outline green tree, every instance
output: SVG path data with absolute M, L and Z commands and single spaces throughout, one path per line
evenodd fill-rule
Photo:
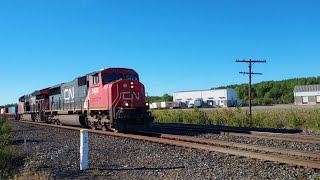
M 165 93 L 162 97 L 162 101 L 173 101 L 173 96 L 170 95 L 166 93 L 166 95 Z
M 147 98 L 147 102 L 153 103 L 154 102 L 160 102 L 169 101 L 173 101 L 173 96 L 170 95 L 166 93 L 167 94 L 165 94 L 162 96 L 148 96 Z
M 294 102 L 294 96 L 293 92 L 295 86 L 300 85 L 307 85 L 320 84 L 320 77 L 310 77 L 308 78 L 297 78 L 279 81 L 267 81 L 255 84 L 252 85 L 252 96 L 253 104 L 258 105 L 283 104 L 289 104 Z M 238 98 L 242 100 L 244 105 L 246 105 L 248 101 L 248 84 L 242 84 L 238 85 L 232 85 L 221 87 L 215 89 L 224 88 L 234 88 L 238 93 Z

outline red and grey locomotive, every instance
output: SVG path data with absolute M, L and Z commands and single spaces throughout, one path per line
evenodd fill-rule
M 67 125 L 89 127 L 93 129 L 100 129 L 104 130 L 111 129 L 121 131 L 143 129 L 150 129 L 153 124 L 153 118 L 151 114 L 148 110 L 145 94 L 145 87 L 139 80 L 138 74 L 133 69 L 117 68 L 110 68 L 95 72 L 77 78 L 70 82 L 64 83 L 32 93 L 32 94 L 23 96 L 19 99 L 18 108 L 18 113 L 19 119 L 30 121 L 42 122 Z

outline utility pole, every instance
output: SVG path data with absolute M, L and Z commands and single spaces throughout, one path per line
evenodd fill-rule
M 248 75 L 249 77 L 249 92 L 248 96 L 249 100 L 249 115 L 250 123 L 251 127 L 253 125 L 252 118 L 252 76 L 255 75 L 262 75 L 262 73 L 256 73 L 252 72 L 252 65 L 256 63 L 266 63 L 266 60 L 254 60 L 248 59 L 250 60 L 236 60 L 236 62 L 247 63 L 248 63 L 249 68 L 249 72 L 238 72 L 241 74 Z

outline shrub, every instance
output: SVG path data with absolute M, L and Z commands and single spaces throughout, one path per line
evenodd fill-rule
M 11 132 L 11 128 L 10 125 L 8 125 L 4 119 L 0 119 L 0 164 L 0 179 L 9 177 L 11 175 L 11 171 L 10 171 L 13 167 L 13 162 L 18 158 L 20 153 L 19 153 L 17 149 L 9 145 L 11 141 L 11 137 L 9 133 Z
M 12 136 L 11 138 L 11 135 L 7 134 L 1 134 L 0 137 L 0 148 L 4 147 L 10 144 L 11 140 Z
M 1 147 L 0 150 L 0 179 L 8 177 L 12 175 L 11 172 L 12 167 L 13 169 L 13 163 L 19 156 L 19 152 L 13 147 L 7 146 L 5 147 Z

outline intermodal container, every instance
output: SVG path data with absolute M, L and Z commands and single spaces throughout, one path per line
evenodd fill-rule
M 10 107 L 8 108 L 8 112 L 9 114 L 14 113 L 11 111 L 14 111 L 12 107 Z
M 155 102 L 151 104 L 150 105 L 150 109 L 160 109 L 161 107 L 161 103 L 159 102 Z
M 7 114 L 8 112 L 8 108 L 2 108 L 1 110 L 1 114 Z
M 13 107 L 9 107 L 9 112 L 7 113 L 12 114 L 17 113 L 17 107 L 15 106 Z

